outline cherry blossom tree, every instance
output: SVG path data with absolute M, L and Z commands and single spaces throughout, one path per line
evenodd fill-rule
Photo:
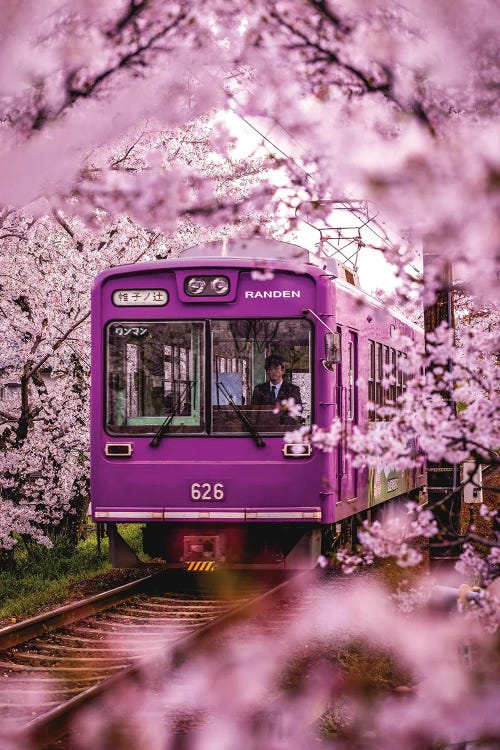
M 42 7 L 32 2 L 3 8 L 3 72 L 0 82 L 0 197 L 6 217 L 22 210 L 37 229 L 48 213 L 76 248 L 101 246 L 102 232 L 129 218 L 146 232 L 173 234 L 180 218 L 189 226 L 201 224 L 209 231 L 244 219 L 258 232 L 262 210 L 281 218 L 282 230 L 298 226 L 293 214 L 300 200 L 316 200 L 318 216 L 328 217 L 323 199 L 355 192 L 382 205 L 387 222 L 410 229 L 415 246 L 422 242 L 432 254 L 433 268 L 426 268 L 425 302 L 443 282 L 441 270 L 451 262 L 463 288 L 487 301 L 496 286 L 496 230 L 498 226 L 498 163 L 493 146 L 498 105 L 492 92 L 498 77 L 497 40 L 493 32 L 499 8 L 490 0 L 453 5 L 422 0 L 409 6 L 365 0 L 350 0 L 341 6 L 322 0 L 243 2 L 237 7 L 223 0 L 201 0 L 194 6 L 183 1 L 166 6 L 158 0 L 110 0 L 104 3 L 53 0 Z M 239 166 L 234 156 L 234 137 L 225 118 L 213 116 L 219 109 L 265 129 L 273 122 L 285 135 L 286 148 L 256 153 Z M 428 454 L 463 456 L 474 442 L 449 415 L 450 440 L 443 442 L 436 419 L 426 422 L 431 410 L 423 383 L 408 410 L 417 408 Z M 368 461 L 370 443 L 375 456 L 387 450 L 390 439 L 401 462 L 407 460 L 397 429 L 408 422 L 402 409 L 390 427 L 367 436 L 356 435 L 355 454 Z M 406 247 L 382 235 L 380 247 L 401 276 L 400 295 L 415 285 L 404 272 L 411 258 Z M 24 376 L 36 387 L 40 331 L 32 332 L 34 352 L 24 363 Z M 51 342 L 68 359 L 66 333 L 78 320 L 72 317 Z M 15 311 L 44 319 L 19 293 Z M 489 431 L 480 442 L 487 451 L 495 450 L 497 437 Z M 16 238 L 7 230 L 5 253 L 17 252 Z M 481 253 L 481 276 L 474 272 L 478 247 Z M 33 422 L 25 405 L 21 425 Z M 49 352 L 40 358 L 56 372 Z M 492 378 L 481 392 L 493 396 Z M 436 400 L 436 382 L 425 385 Z M 471 404 L 466 413 L 470 419 L 477 416 Z M 488 406 L 477 431 L 487 423 Z M 100 264 L 85 262 L 85 269 L 94 269 Z
M 220 107 L 257 122 L 274 123 L 285 132 L 296 159 L 282 159 L 293 198 L 326 198 L 350 191 L 383 205 L 384 215 L 395 227 L 410 227 L 415 240 L 423 240 L 440 263 L 449 259 L 473 291 L 484 293 L 494 288 L 498 194 L 496 188 L 495 127 L 498 105 L 492 93 L 498 77 L 495 25 L 499 7 L 491 0 L 461 1 L 458 6 L 422 0 L 409 6 L 372 0 L 349 0 L 340 7 L 324 0 L 270 0 L 260 3 L 209 2 L 163 4 L 158 1 L 54 2 L 28 13 L 29 3 L 6 12 L 2 89 L 3 141 L 1 201 L 22 205 L 48 194 L 60 201 L 77 194 L 85 205 L 91 195 L 111 212 L 131 211 L 136 202 L 144 220 L 173 221 L 179 193 L 184 193 L 188 175 L 179 169 L 160 170 L 156 162 L 131 174 L 94 161 L 95 152 L 143 127 L 145 121 L 173 127 Z M 223 120 L 214 125 L 214 135 L 227 151 L 231 146 Z M 479 245 L 486 282 L 477 287 L 477 274 L 471 273 Z M 157 202 L 160 191 L 176 197 L 167 206 Z M 398 265 L 401 247 L 394 246 L 385 251 Z M 206 211 L 211 192 L 209 175 L 203 202 Z M 15 170 L 17 181 L 4 178 Z
M 100 247 L 102 261 L 116 261 L 118 250 L 112 243 L 117 227 L 93 247 L 75 239 L 75 234 L 59 215 L 37 219 L 12 212 L 5 216 L 2 228 L 2 241 L 16 262 L 4 266 L 1 276 L 2 299 L 0 324 L 2 329 L 1 370 L 4 398 L 1 403 L 1 445 L 2 507 L 1 546 L 9 550 L 15 543 L 13 532 L 43 543 L 49 543 L 47 532 L 64 519 L 71 530 L 72 517 L 78 522 L 88 496 L 88 451 L 87 446 L 89 357 L 88 353 L 89 287 L 92 274 L 101 268 L 96 247 Z M 147 246 L 140 231 L 132 231 L 128 230 L 130 249 L 122 254 L 127 258 L 139 245 Z M 126 243 L 126 233 L 123 227 L 119 237 Z
M 95 274 L 109 266 L 176 255 L 182 248 L 241 229 L 243 224 L 249 232 L 259 217 L 241 199 L 251 191 L 257 175 L 268 167 L 261 157 L 232 160 L 224 158 L 211 147 L 209 122 L 202 120 L 172 131 L 143 131 L 130 142 L 120 143 L 95 157 L 92 178 L 82 181 L 62 208 L 52 205 L 50 215 L 34 216 L 22 211 L 4 211 L 1 236 L 5 258 L 15 258 L 15 262 L 1 272 L 0 281 L 2 293 L 2 338 L 0 376 L 4 395 L 0 411 L 1 420 L 0 469 L 2 480 L 2 521 L 0 525 L 0 547 L 11 551 L 18 535 L 48 545 L 54 527 L 76 541 L 76 531 L 88 504 L 88 453 L 89 319 L 90 290 Z M 169 162 L 172 171 L 184 172 L 186 179 L 176 202 L 168 191 L 149 189 L 137 174 L 152 160 Z M 108 208 L 116 200 L 124 211 L 119 220 Z M 112 197 L 112 183 L 115 173 L 121 181 L 117 196 Z M 209 182 L 212 188 L 207 206 L 201 193 Z M 207 220 L 217 212 L 219 228 L 212 228 Z M 194 162 L 196 166 L 188 178 L 188 165 Z M 171 230 L 168 238 L 158 229 Z M 150 179 L 163 183 L 162 175 Z
M 162 2 L 158 0 L 28 0 L 0 5 L 0 239 L 2 255 L 0 317 L 0 378 L 7 397 L 0 402 L 0 547 L 11 549 L 17 534 L 47 544 L 52 527 L 83 511 L 87 496 L 88 292 L 95 272 L 118 263 L 167 257 L 179 248 L 235 231 L 280 235 L 301 228 L 295 211 L 301 202 L 313 201 L 318 219 L 330 222 L 328 201 L 351 196 L 373 200 L 382 210 L 385 222 L 375 225 L 380 249 L 399 275 L 399 297 L 431 304 L 448 268 L 477 309 L 489 309 L 497 291 L 499 191 L 497 138 L 499 61 L 498 39 L 499 7 L 495 0 L 420 0 L 410 3 L 374 0 L 243 0 L 237 4 L 223 0 Z M 494 637 L 484 633 L 498 626 L 498 603 L 486 592 L 457 620 L 421 615 L 416 605 L 429 599 L 429 591 L 406 587 L 394 599 L 404 612 L 400 618 L 373 587 L 341 600 L 326 601 L 315 620 L 310 614 L 280 641 L 295 650 L 319 635 L 317 673 L 324 676 L 325 638 L 355 637 L 372 649 L 390 647 L 402 668 L 411 671 L 409 692 L 372 697 L 365 675 L 354 685 L 334 670 L 328 677 L 337 713 L 335 746 L 419 748 L 437 742 L 489 741 L 498 735 Z M 386 403 L 384 418 L 370 432 L 354 431 L 349 447 L 358 465 L 376 466 L 382 459 L 404 469 L 422 460 L 408 449 L 408 432 L 418 436 L 421 448 L 431 460 L 497 462 L 498 435 L 498 325 L 473 325 L 463 315 L 457 336 L 443 325 L 429 339 L 426 353 L 407 349 L 411 372 L 425 368 L 396 403 Z M 231 702 L 238 726 L 223 721 L 200 736 L 220 748 L 249 738 L 264 683 L 273 688 L 279 665 L 268 654 L 285 655 L 275 644 L 262 660 L 244 650 L 234 659 L 248 683 L 248 663 L 252 661 L 251 694 L 216 678 L 218 663 L 205 665 L 182 696 L 213 697 L 212 710 Z M 362 525 L 359 549 L 341 554 L 347 569 L 391 557 L 406 571 L 420 562 L 419 540 L 435 539 L 440 530 L 429 511 L 413 504 L 406 515 Z M 498 539 L 490 538 L 486 554 L 477 555 L 475 532 L 469 528 L 460 567 L 469 582 L 487 584 L 499 569 Z M 314 427 L 308 436 L 317 447 L 332 451 L 342 436 L 342 425 L 335 423 L 326 432 Z M 82 735 L 95 748 L 115 716 L 100 712 Z M 261 133 L 256 150 L 241 157 L 241 142 L 233 122 Z M 419 246 L 426 251 L 425 285 L 406 273 Z M 313 700 L 327 680 L 306 678 L 299 697 Z M 478 658 L 471 670 L 458 663 L 457 652 L 468 642 Z M 288 716 L 304 704 L 287 696 L 282 705 Z M 311 746 L 307 737 L 294 735 L 294 747 Z M 126 704 L 129 720 L 136 719 L 133 696 Z M 402 229 L 413 238 L 410 244 L 397 238 Z M 305 440 L 305 430 L 287 440 Z

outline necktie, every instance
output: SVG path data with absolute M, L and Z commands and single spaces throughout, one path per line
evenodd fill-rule
M 277 386 L 272 385 L 274 386 L 271 387 L 272 397 L 275 402 L 277 399 Z

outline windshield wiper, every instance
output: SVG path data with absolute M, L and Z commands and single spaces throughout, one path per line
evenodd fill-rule
M 265 443 L 255 427 L 235 402 L 231 394 L 222 382 L 216 381 L 216 386 L 225 397 L 255 442 L 258 447 L 264 447 Z
M 167 432 L 174 418 L 178 414 L 183 400 L 188 391 L 194 385 L 196 381 L 189 381 L 179 396 L 171 412 L 160 426 L 158 430 L 152 439 L 149 444 L 152 447 L 157 447 L 161 439 Z

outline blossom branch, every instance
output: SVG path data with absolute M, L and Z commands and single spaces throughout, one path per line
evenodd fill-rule
M 28 380 L 32 378 L 35 373 L 39 370 L 52 355 L 76 329 L 90 317 L 90 311 L 88 311 L 71 326 L 52 346 L 52 352 L 43 357 L 35 364 L 31 368 L 26 374 L 26 379 Z

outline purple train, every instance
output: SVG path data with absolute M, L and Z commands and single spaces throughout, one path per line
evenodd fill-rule
M 353 468 L 344 443 L 355 425 L 378 419 L 377 407 L 403 393 L 407 377 L 400 365 L 405 353 L 390 345 L 396 329 L 415 339 L 423 335 L 417 327 L 357 288 L 355 275 L 329 258 L 318 257 L 295 245 L 269 240 L 225 240 L 190 249 L 174 260 L 116 267 L 98 275 L 92 300 L 91 480 L 93 521 L 107 524 L 113 564 L 129 566 L 138 561 L 119 533 L 117 523 L 143 524 L 143 548 L 150 556 L 163 558 L 168 566 L 199 570 L 253 567 L 295 568 L 314 565 L 319 554 L 352 532 L 354 518 L 366 517 L 374 506 L 418 492 L 425 485 L 425 471 L 394 471 L 389 465 L 377 471 Z M 284 444 L 283 433 L 311 423 L 327 428 L 336 415 L 343 421 L 343 442 L 331 452 Z M 280 394 L 302 404 L 301 414 L 276 408 Z M 394 384 L 387 388 L 383 382 L 384 366 L 393 370 Z M 273 384 L 281 386 L 277 394 L 270 391 Z M 368 399 L 376 408 L 367 411 Z

